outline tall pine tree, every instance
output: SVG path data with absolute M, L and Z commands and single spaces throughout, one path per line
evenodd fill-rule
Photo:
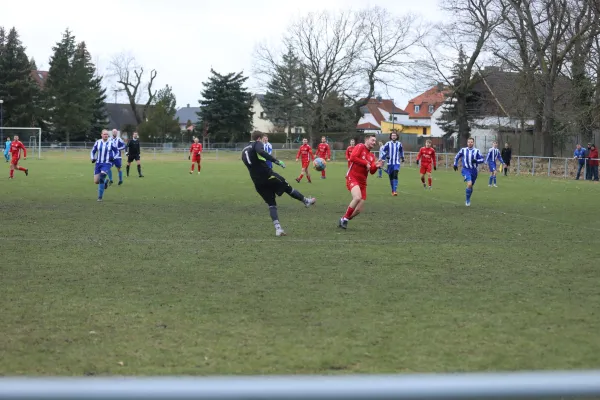
M 148 120 L 144 122 L 140 125 L 139 130 L 142 140 L 153 141 L 159 141 L 164 142 L 176 139 L 180 133 L 179 122 L 175 119 L 176 111 L 176 98 L 170 86 L 167 85 L 158 91 L 154 99 L 153 104 L 149 111 Z
M 199 101 L 201 108 L 198 114 L 202 122 L 208 124 L 208 133 L 213 140 L 233 142 L 248 138 L 252 128 L 252 117 L 254 113 L 251 110 L 252 96 L 244 85 L 248 78 L 241 73 L 230 73 L 226 75 L 222 75 L 211 69 L 211 75 L 208 81 L 203 83 L 205 89 L 201 93 L 203 98 Z M 204 125 L 198 127 L 200 131 L 204 130 Z
M 288 51 L 282 58 L 281 64 L 276 66 L 274 75 L 267 87 L 267 92 L 264 98 L 264 105 L 269 119 L 275 126 L 286 130 L 288 141 L 291 136 L 293 127 L 301 124 L 301 111 L 300 104 L 297 99 L 301 84 L 300 80 L 299 61 L 290 47 Z
M 3 126 L 31 127 L 36 125 L 37 118 L 36 117 L 37 105 L 35 101 L 38 97 L 39 88 L 31 75 L 30 63 L 15 28 L 12 28 L 7 36 L 2 28 L 0 34 L 0 99 L 4 100 L 3 107 Z

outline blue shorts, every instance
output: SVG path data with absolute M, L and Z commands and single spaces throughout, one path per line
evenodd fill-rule
M 476 178 L 477 180 L 478 173 L 477 169 L 467 169 L 463 168 L 461 172 L 464 179 L 464 182 L 468 182 L 471 181 L 473 185 L 474 183 L 475 185 Z
M 490 172 L 493 172 L 497 170 L 497 165 L 494 161 L 494 163 L 489 162 L 491 163 L 488 163 L 488 167 Z
M 398 171 L 400 170 L 400 166 L 399 164 L 391 165 L 393 164 L 388 164 L 387 169 L 387 173 L 388 175 L 392 173 L 394 171 Z
M 95 164 L 94 175 L 98 175 L 102 172 L 103 172 L 107 173 L 110 169 L 111 167 L 111 163 L 97 163 Z
M 116 167 L 117 168 L 121 168 L 122 164 L 122 160 L 121 158 L 117 158 L 113 161 L 112 165 Z

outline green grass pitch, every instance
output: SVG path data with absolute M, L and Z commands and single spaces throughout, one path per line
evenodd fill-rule
M 27 178 L 21 171 L 9 182 L 7 163 L 0 184 L 0 305 L 0 375 L 108 375 L 316 374 L 600 368 L 600 301 L 598 251 L 600 185 L 582 181 L 510 176 L 498 178 L 499 188 L 487 188 L 487 173 L 476 184 L 470 209 L 464 206 L 464 184 L 459 174 L 448 169 L 435 171 L 433 191 L 422 190 L 416 169 L 405 166 L 400 173 L 399 197 L 390 197 L 389 180 L 370 177 L 365 211 L 343 231 L 336 226 L 350 199 L 344 183 L 345 163 L 329 163 L 327 180 L 294 183 L 300 165 L 290 162 L 285 170 L 278 169 L 301 193 L 317 197 L 317 205 L 309 210 L 286 195 L 279 200 L 280 219 L 289 236 L 276 239 L 267 208 L 255 191 L 237 155 L 205 158 L 201 175 L 189 175 L 189 162 L 182 156 L 144 157 L 144 178 L 126 177 L 124 185 L 107 189 L 104 203 L 96 203 L 97 190 L 92 181 L 93 167 L 85 152 L 50 155 L 21 163 L 32 171 Z

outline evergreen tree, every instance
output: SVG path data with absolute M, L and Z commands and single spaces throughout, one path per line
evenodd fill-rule
M 199 101 L 201 108 L 198 114 L 203 124 L 197 127 L 199 131 L 203 131 L 204 123 L 208 124 L 208 133 L 216 141 L 222 140 L 231 142 L 246 139 L 253 128 L 252 123 L 253 112 L 251 110 L 252 96 L 244 85 L 248 78 L 241 73 L 230 73 L 226 75 L 222 75 L 211 69 L 211 75 L 208 81 L 203 83 L 205 90 L 201 93 L 203 98 Z
M 336 92 L 330 92 L 324 100 L 323 104 L 324 124 L 324 132 L 332 133 L 335 132 L 351 132 L 356 131 L 355 114 L 351 106 L 349 106 L 343 98 Z
M 30 69 L 33 71 L 37 71 L 38 69 L 37 64 L 34 58 L 32 56 L 30 59 Z
M 148 120 L 142 123 L 139 128 L 139 133 L 143 140 L 153 141 L 158 140 L 164 142 L 175 139 L 180 133 L 179 122 L 175 119 L 176 111 L 176 98 L 170 86 L 166 85 L 163 89 L 160 89 L 154 99 L 154 103 L 149 112 Z
M 265 110 L 269 119 L 276 127 L 280 128 L 287 129 L 287 137 L 290 138 L 292 132 L 292 128 L 301 124 L 301 112 L 298 100 L 297 94 L 300 90 L 300 72 L 298 68 L 299 61 L 290 47 L 287 53 L 283 55 L 281 64 L 276 66 L 274 76 L 267 86 L 267 92 L 264 98 L 264 102 Z
M 30 63 L 15 28 L 12 28 L 7 36 L 3 29 L 0 33 L 0 98 L 4 101 L 3 108 L 3 118 L 4 126 L 9 126 L 30 127 L 35 125 L 36 121 L 36 105 L 34 101 L 37 97 L 39 89 L 31 74 Z

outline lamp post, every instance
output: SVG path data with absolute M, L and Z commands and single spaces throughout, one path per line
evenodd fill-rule
M 2 143 L 4 142 L 3 133 L 3 102 L 4 102 L 1 98 L 0 100 L 0 143 Z

